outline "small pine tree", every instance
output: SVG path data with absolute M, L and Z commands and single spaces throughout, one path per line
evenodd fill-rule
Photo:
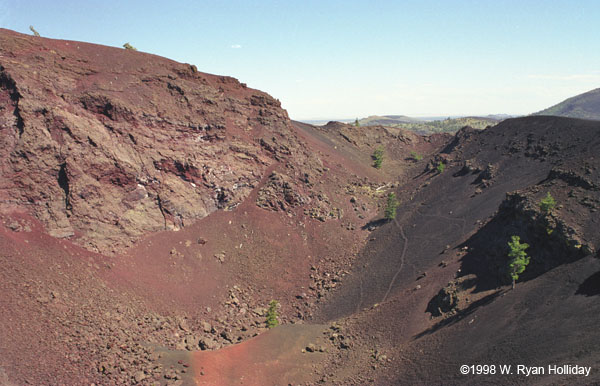
M 131 44 L 127 42 L 123 46 L 126 50 L 130 50 L 137 51 L 137 49 L 131 45 Z
M 444 163 L 440 161 L 437 166 L 436 169 L 439 174 L 443 173 L 445 169 L 445 165 Z
M 389 221 L 395 219 L 398 205 L 398 202 L 394 193 L 389 193 L 387 199 L 387 201 L 385 209 L 385 219 Z
M 267 312 L 266 323 L 268 328 L 272 328 L 276 327 L 279 323 L 278 318 L 277 308 L 279 303 L 275 300 L 272 300 L 269 304 L 269 308 Z
M 551 192 L 548 192 L 546 197 L 540 201 L 540 208 L 544 213 L 548 214 L 555 207 L 556 203 L 556 202 L 550 193 Z
M 357 117 L 354 124 L 356 127 L 360 127 L 360 124 L 358 119 Z
M 520 243 L 520 236 L 511 236 L 511 240 L 508 243 L 510 250 L 508 255 L 511 259 L 509 263 L 509 274 L 512 280 L 512 288 L 515 289 L 515 283 L 521 273 L 523 273 L 526 267 L 530 263 L 530 258 L 525 251 L 530 246 L 526 243 Z
M 382 165 L 384 153 L 384 149 L 383 146 L 379 146 L 374 152 L 372 156 L 372 158 L 374 161 L 373 165 L 376 169 L 380 169 Z
M 33 34 L 34 36 L 39 37 L 40 37 L 40 35 L 31 24 L 29 27 L 29 28 Z

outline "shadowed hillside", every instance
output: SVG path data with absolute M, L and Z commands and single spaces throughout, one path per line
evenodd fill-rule
M 397 191 L 401 201 L 396 219 L 375 230 L 351 273 L 321 310 L 318 320 L 347 317 L 346 329 L 363 345 L 394 359 L 392 365 L 381 363 L 368 354 L 348 356 L 353 364 L 344 368 L 365 382 L 373 378 L 376 384 L 505 384 L 494 377 L 462 376 L 459 371 L 460 364 L 532 364 L 569 363 L 592 367 L 597 358 L 600 335 L 595 327 L 599 310 L 592 282 L 600 268 L 598 257 L 600 239 L 597 229 L 600 219 L 600 165 L 593 152 L 600 142 L 600 123 L 553 117 L 530 117 L 507 120 L 495 127 L 482 131 L 463 129 L 434 160 L 447 163 L 443 173 L 426 169 Z M 513 234 L 530 244 L 531 262 L 511 292 L 508 277 L 508 242 Z M 569 377 L 510 378 L 509 382 L 528 384 L 588 384 L 598 380 L 596 373 L 593 378 Z M 558 204 L 550 213 L 541 212 L 539 203 L 549 191 Z M 366 377 L 373 362 L 384 369 Z

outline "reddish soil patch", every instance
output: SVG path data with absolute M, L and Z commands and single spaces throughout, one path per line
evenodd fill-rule
M 304 383 L 313 379 L 322 372 L 322 362 L 327 354 L 320 352 L 306 352 L 307 347 L 323 340 L 323 333 L 327 327 L 320 325 L 287 325 L 278 327 L 240 344 L 222 349 L 216 352 L 197 352 L 193 354 L 193 362 L 195 369 L 195 381 L 197 385 L 213 385 L 218 386 L 241 385 L 276 385 Z

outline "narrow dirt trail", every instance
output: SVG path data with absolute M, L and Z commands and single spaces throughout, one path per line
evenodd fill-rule
M 397 279 L 400 274 L 405 267 L 406 263 L 406 255 L 409 243 L 409 239 L 406 235 L 402 226 L 397 219 L 394 219 L 394 223 L 399 230 L 403 243 L 402 252 L 398 260 L 399 260 L 400 264 L 389 283 L 386 291 L 380 302 L 383 303 L 388 298 Z M 420 216 L 433 218 L 437 218 L 455 223 L 458 222 L 458 225 L 461 231 L 461 236 L 458 241 L 461 242 L 466 233 L 466 220 L 464 216 L 454 217 L 450 217 L 438 214 L 424 214 L 420 212 L 418 208 L 413 211 L 414 213 Z M 360 296 L 359 303 L 357 306 L 357 312 L 362 305 L 363 298 L 362 281 L 362 276 L 360 279 Z
M 359 299 L 355 312 L 356 313 L 360 312 L 361 310 L 363 299 L 364 294 L 363 293 L 363 280 L 362 275 L 359 275 L 359 288 L 360 294 Z
M 405 262 L 405 257 L 408 245 L 408 240 L 404 233 L 403 227 L 400 225 L 396 219 L 394 219 L 395 225 L 399 228 L 401 236 L 403 240 L 403 248 L 402 253 L 400 257 L 400 265 L 391 280 L 389 284 L 386 292 L 381 301 L 382 304 L 387 298 L 392 288 L 394 283 L 401 271 L 404 266 Z

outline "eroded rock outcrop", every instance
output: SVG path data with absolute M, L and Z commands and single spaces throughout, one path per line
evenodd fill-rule
M 216 210 L 234 207 L 244 200 L 261 179 L 267 167 L 294 154 L 300 164 L 306 155 L 299 147 L 286 112 L 277 100 L 262 92 L 248 88 L 232 78 L 200 73 L 195 67 L 148 54 L 84 43 L 31 37 L 0 29 L 0 200 L 3 210 L 24 206 L 43 223 L 52 236 L 70 238 L 89 249 L 109 253 L 129 244 L 144 233 L 166 229 L 175 230 Z

